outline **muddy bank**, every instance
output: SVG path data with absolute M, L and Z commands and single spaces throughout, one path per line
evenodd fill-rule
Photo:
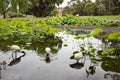
M 102 31 L 108 33 L 115 32 L 120 32 L 120 27 L 106 27 L 102 28 L 104 30 Z M 77 31 L 90 31 L 96 28 L 94 27 L 81 27 L 83 28 L 79 27 L 75 27 L 77 28 L 70 28 L 70 30 Z

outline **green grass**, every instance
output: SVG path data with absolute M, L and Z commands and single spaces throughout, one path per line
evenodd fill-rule
M 120 21 L 120 15 L 117 15 L 113 16 L 80 16 L 80 18 L 96 18 L 102 20 L 116 20 Z
M 120 15 L 113 15 L 115 16 L 111 15 L 113 16 L 81 16 L 78 18 L 96 18 L 102 20 L 120 20 Z M 27 18 L 7 18 L 10 19 L 23 19 L 27 20 L 40 19 L 41 17 L 35 17 L 33 18 L 29 17 L 25 17 Z M 44 17 L 42 17 L 42 18 L 43 18 Z M 2 19 L 2 18 L 1 17 L 1 19 Z

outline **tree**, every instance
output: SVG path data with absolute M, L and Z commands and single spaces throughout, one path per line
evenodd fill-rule
M 81 0 L 72 0 L 69 2 L 69 6 L 65 7 L 64 12 L 64 14 L 69 13 L 67 14 L 79 15 L 83 15 L 83 7 L 85 2 L 83 1 L 82 3 Z
M 118 0 L 113 0 L 114 5 L 112 9 L 112 14 L 115 15 L 120 14 L 120 1 Z
M 94 7 L 93 3 L 85 3 L 84 7 L 83 8 L 84 13 L 89 16 L 90 15 L 94 15 Z
M 0 12 L 3 16 L 3 18 L 6 18 L 6 13 L 9 11 L 10 7 L 10 0 L 0 0 Z
M 12 10 L 14 12 L 19 13 L 19 12 L 23 13 L 27 11 L 28 7 L 29 0 L 11 0 Z
M 55 4 L 59 5 L 59 4 L 63 2 L 63 0 L 40 0 L 36 1 L 33 5 L 32 3 L 33 6 L 30 8 L 29 9 L 28 13 L 29 13 L 32 12 L 35 16 L 42 17 L 48 16 L 51 12 L 54 8 L 55 10 Z M 29 12 L 29 11 L 30 11 L 30 12 Z
M 83 9 L 84 3 L 79 0 L 78 0 L 75 2 L 77 3 L 73 5 L 74 9 L 73 7 L 74 12 L 75 16 L 76 14 L 83 15 Z
M 103 4 L 105 5 L 106 11 L 107 13 L 105 14 L 112 14 L 112 10 L 113 4 L 114 6 L 113 0 L 103 0 L 104 3 Z
M 105 5 L 103 4 L 103 0 L 96 0 L 95 7 L 95 11 L 94 15 L 100 15 L 98 16 L 103 15 L 104 15 L 106 11 Z

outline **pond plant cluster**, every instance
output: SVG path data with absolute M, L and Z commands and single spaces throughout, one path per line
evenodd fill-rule
M 53 53 L 57 53 L 57 52 L 62 46 L 62 38 L 55 35 L 61 30 L 52 27 L 49 25 L 57 25 L 61 26 L 62 25 L 67 26 L 65 25 L 83 26 L 87 25 L 88 26 L 108 26 L 113 25 L 118 26 L 118 24 L 114 22 L 102 21 L 100 21 L 96 19 L 90 19 L 84 20 L 68 15 L 67 16 L 60 18 L 56 18 L 56 17 L 51 19 L 51 18 L 42 19 L 28 20 L 19 19 L 7 20 L 1 20 L 0 23 L 0 46 L 1 44 L 0 49 L 2 51 L 7 51 L 10 49 L 6 47 L 9 45 L 11 45 L 16 44 L 21 46 L 19 47 L 24 47 L 25 49 L 32 50 L 36 50 L 39 54 L 41 53 L 45 53 L 45 47 L 49 46 L 51 49 Z M 96 64 L 101 61 L 101 67 L 102 67 L 104 71 L 108 71 L 120 73 L 120 36 L 120 32 L 105 33 L 102 33 L 102 28 L 96 28 L 88 33 L 77 35 L 76 34 L 75 39 L 79 40 L 83 40 L 87 37 L 89 41 L 89 38 L 94 37 L 100 40 L 107 46 L 100 50 L 98 50 L 91 45 L 86 49 L 84 48 L 84 44 L 80 46 L 81 50 L 86 54 L 84 55 L 89 55 L 90 58 L 93 63 Z M 95 66 L 90 66 L 90 68 L 92 72 L 90 72 L 86 70 L 86 73 L 90 74 L 94 74 L 94 70 L 93 67 Z M 66 46 L 67 48 L 67 44 L 63 46 Z
M 96 27 L 103 26 L 110 26 L 114 25 L 115 26 L 119 26 L 116 22 L 108 21 L 100 20 L 102 21 L 95 19 L 88 19 L 90 18 L 85 19 L 81 19 L 71 15 L 67 15 L 63 17 L 61 17 L 45 18 L 29 20 L 27 19 L 16 19 L 0 20 L 0 41 L 4 42 L 2 41 L 9 42 L 5 44 L 12 43 L 8 45 L 17 44 L 24 44 L 25 46 L 26 42 L 28 44 L 35 44 L 34 48 L 38 43 L 42 43 L 44 42 L 49 43 L 45 46 L 51 46 L 49 45 L 56 43 L 60 41 L 59 39 L 55 34 L 60 31 L 56 28 L 50 27 L 55 25 L 58 26 L 69 26 L 67 25 L 76 26 L 74 25 L 79 26 L 98 26 Z M 111 42 L 113 43 L 120 42 L 120 32 L 113 32 L 115 33 L 111 33 L 102 35 L 103 36 L 98 38 L 101 38 L 102 40 L 107 39 Z M 90 37 L 91 36 L 95 36 L 102 32 L 102 29 L 100 28 L 98 28 L 94 30 L 89 34 L 80 36 L 80 38 Z M 77 38 L 79 38 L 78 36 Z M 2 44 L 1 42 L 0 44 Z M 51 44 L 49 44 L 50 42 Z
M 21 47 L 25 45 L 28 45 L 25 47 L 29 49 L 31 48 L 27 46 L 29 45 L 30 47 L 30 45 L 34 46 L 30 49 L 36 49 L 36 48 L 38 45 L 44 48 L 47 46 L 55 45 L 55 44 L 59 42 L 59 38 L 57 36 L 53 35 L 59 31 L 59 30 L 55 28 L 53 28 L 45 24 L 35 23 L 30 24 L 30 21 L 16 20 L 1 20 L 0 23 L 0 41 L 3 43 L 0 43 L 0 45 L 2 45 L 1 49 L 2 48 L 3 49 L 7 49 L 5 48 L 7 44 L 8 45 L 16 44 L 21 45 Z M 44 43 L 47 43 L 45 46 Z
M 42 23 L 46 23 L 48 25 L 57 26 L 57 27 L 61 26 L 65 26 L 78 27 L 90 27 L 88 26 L 94 27 L 92 26 L 97 27 L 115 27 L 113 26 L 119 27 L 120 26 L 120 22 L 118 22 L 107 20 L 103 20 L 95 18 L 88 18 L 90 17 L 86 18 L 82 18 L 77 16 L 69 15 L 71 14 L 66 14 L 66 15 L 62 17 L 58 17 L 54 16 L 56 17 L 51 17 L 40 19 L 39 18 L 38 22 L 44 24 Z
M 88 46 L 88 49 L 83 48 L 85 47 L 84 43 L 82 46 L 81 44 L 81 51 L 83 51 L 87 56 L 88 54 L 90 58 L 93 63 L 96 64 L 99 62 L 103 62 L 101 64 L 101 66 L 104 71 L 108 71 L 120 73 L 120 65 L 119 67 L 120 63 L 119 61 L 120 59 L 120 32 L 116 32 L 104 34 L 103 35 L 102 30 L 101 28 L 97 28 L 93 30 L 90 32 L 91 33 L 76 36 L 75 39 L 80 40 L 82 39 L 83 40 L 86 38 L 88 38 L 88 42 L 90 37 L 94 37 L 99 39 L 100 40 L 101 40 L 104 45 L 103 49 L 100 49 L 100 50 L 96 48 L 95 48 L 91 45 Z M 92 72 L 91 74 L 93 74 Z

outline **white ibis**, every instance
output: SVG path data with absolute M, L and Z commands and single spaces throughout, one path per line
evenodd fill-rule
M 83 53 L 82 52 L 78 52 L 78 51 L 74 53 L 73 56 L 70 57 L 70 59 L 75 59 L 77 62 L 78 63 L 80 59 L 84 58 Z
M 22 49 L 17 45 L 13 45 L 11 46 L 7 46 L 11 48 L 10 49 L 17 51 L 20 51 Z
M 46 54 L 46 58 L 45 59 L 46 63 L 50 63 L 50 54 L 51 50 L 50 47 L 46 47 L 45 50 Z
M 26 55 L 25 54 L 21 55 L 21 56 L 14 59 L 8 64 L 8 66 L 12 66 L 17 64 L 22 60 L 20 59 Z M 23 53 L 24 53 L 24 52 L 23 51 Z
M 45 50 L 45 51 L 48 55 L 51 51 L 50 47 L 46 47 Z
M 12 53 L 12 57 L 14 60 L 13 53 L 15 53 L 15 59 L 17 56 L 17 52 L 20 52 L 26 54 L 23 50 L 22 52 L 21 49 L 18 45 L 10 45 L 12 46 L 7 46 L 14 51 Z

